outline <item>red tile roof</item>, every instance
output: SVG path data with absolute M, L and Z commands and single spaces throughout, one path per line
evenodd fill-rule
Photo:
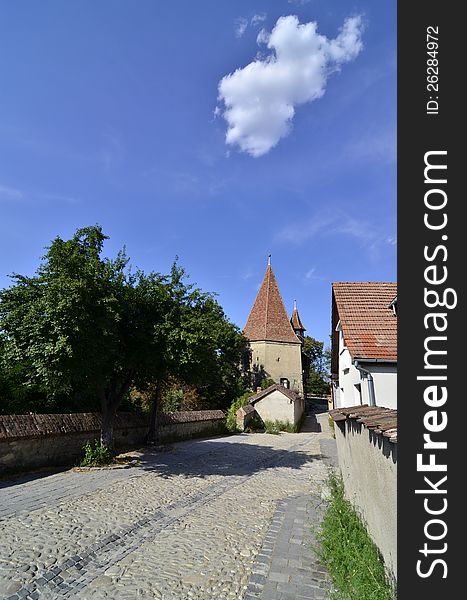
M 333 298 L 333 330 L 340 319 L 345 343 L 353 359 L 362 358 L 369 358 L 385 360 L 397 360 L 397 319 L 389 306 L 397 294 L 397 283 L 391 282 L 338 282 L 332 284 Z M 338 339 L 333 336 L 333 347 Z
M 297 401 L 300 397 L 297 393 L 292 390 L 281 385 L 276 383 L 262 390 L 254 395 L 249 399 L 249 403 L 253 404 L 265 397 L 275 390 L 279 391 L 288 398 L 293 401 Z
M 302 322 L 301 321 L 298 310 L 295 305 L 293 311 L 292 316 L 290 321 L 294 330 L 299 330 L 304 331 L 306 330 Z
M 293 330 L 282 300 L 275 276 L 270 265 L 268 265 L 265 276 L 250 313 L 244 329 L 244 335 L 251 341 L 270 341 L 294 343 L 301 343 L 295 334 Z
M 355 420 L 359 423 L 362 423 L 366 428 L 371 429 L 379 433 L 388 438 L 393 443 L 397 443 L 397 410 L 383 407 L 370 407 L 367 405 L 359 405 L 359 406 L 339 408 L 328 412 L 335 422 L 340 422 L 348 420 Z

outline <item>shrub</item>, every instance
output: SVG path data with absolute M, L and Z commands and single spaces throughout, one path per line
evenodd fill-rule
M 329 426 L 332 432 L 332 437 L 335 438 L 335 428 L 334 419 L 330 416 L 329 415 L 328 420 Z
M 238 409 L 245 405 L 249 403 L 250 397 L 255 394 L 252 392 L 247 392 L 239 397 L 235 399 L 227 411 L 226 426 L 231 433 L 235 433 L 239 431 L 236 421 L 236 413 Z
M 281 431 L 291 433 L 297 433 L 301 425 L 300 421 L 296 426 L 288 421 L 282 421 L 276 420 L 274 421 L 265 421 L 265 427 L 266 433 L 279 434 Z
M 265 389 L 276 383 L 273 378 L 265 378 L 261 380 L 260 385 L 261 389 Z
M 370 538 L 360 518 L 350 503 L 344 496 L 344 486 L 341 478 L 332 473 L 329 481 L 331 493 L 331 499 L 317 536 L 319 545 L 316 549 L 318 555 L 327 568 L 335 588 L 333 595 L 334 600 L 393 600 L 394 596 L 392 589 L 385 576 L 384 564 L 380 556 L 378 549 Z
M 85 452 L 84 457 L 80 464 L 82 466 L 102 466 L 107 465 L 111 463 L 113 459 L 113 454 L 111 450 L 96 440 L 94 447 L 88 441 L 83 448 Z
M 279 426 L 279 421 L 272 421 L 266 420 L 265 422 L 264 420 L 265 428 L 265 432 L 271 434 L 277 435 L 279 434 L 281 430 Z

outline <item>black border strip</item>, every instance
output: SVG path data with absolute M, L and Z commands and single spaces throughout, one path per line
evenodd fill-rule
M 464 283 L 465 275 L 463 242 L 467 237 L 462 215 L 465 198 L 460 182 L 465 152 L 461 147 L 462 130 L 465 120 L 460 89 L 465 70 L 460 70 L 463 51 L 462 20 L 453 3 L 426 0 L 422 3 L 398 2 L 398 349 L 398 441 L 400 461 L 398 467 L 398 598 L 427 600 L 462 595 L 463 532 L 465 520 L 463 516 L 465 468 L 463 456 L 467 410 L 464 406 L 467 378 L 463 344 L 466 332 Z M 441 299 L 448 288 L 447 305 L 457 303 L 457 307 L 427 306 L 424 288 L 437 291 Z M 437 397 L 445 386 L 448 394 L 446 402 L 429 407 L 423 394 L 428 386 L 435 386 Z M 446 449 L 424 449 L 424 436 L 436 423 L 442 429 L 430 438 L 447 444 Z M 417 456 L 422 454 L 421 463 L 447 464 L 447 471 L 417 470 Z M 445 331 L 435 331 L 435 318 L 425 316 L 430 313 L 442 313 L 437 322 L 438 326 L 447 325 Z M 429 223 L 436 225 L 444 222 L 444 212 L 447 219 L 445 227 L 431 230 L 424 222 L 425 213 Z M 426 162 L 448 166 L 445 170 L 430 169 L 424 174 Z M 437 210 L 427 208 L 425 202 L 442 205 L 445 194 L 447 199 L 446 206 Z M 448 277 L 444 283 L 427 283 L 427 278 L 443 278 L 445 273 Z M 447 354 L 426 355 L 425 343 L 430 350 L 441 350 Z M 429 381 L 416 376 L 447 377 Z M 428 514 L 427 510 L 440 511 L 448 506 L 440 515 Z M 436 41 L 438 48 L 427 47 L 427 41 Z M 430 294 L 428 302 L 436 304 L 436 294 Z M 438 50 L 436 55 L 428 55 L 429 50 Z M 427 535 L 441 539 L 431 541 Z M 427 88 L 430 82 L 438 85 Z M 441 426 L 447 417 L 447 426 Z

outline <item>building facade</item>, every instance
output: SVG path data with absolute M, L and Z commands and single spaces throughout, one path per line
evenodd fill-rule
M 332 391 L 334 408 L 349 407 L 363 404 L 397 409 L 397 284 L 392 282 L 338 282 L 332 284 Z

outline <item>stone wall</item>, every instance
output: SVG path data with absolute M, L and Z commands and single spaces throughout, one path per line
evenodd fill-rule
M 331 411 L 335 424 L 335 433 L 339 464 L 343 479 L 346 495 L 362 518 L 372 539 L 378 547 L 385 563 L 387 573 L 394 587 L 396 587 L 397 571 L 397 423 L 397 412 L 393 410 L 359 406 L 352 409 L 345 409 L 345 416 L 338 410 Z
M 100 439 L 101 416 L 97 413 L 77 413 L 75 414 L 41 414 L 0 416 L 0 475 L 10 472 L 52 466 L 61 466 L 77 464 L 82 456 L 84 443 Z M 225 414 L 219 410 L 207 411 L 178 412 L 159 415 L 159 435 L 161 441 L 170 441 L 178 439 L 215 435 L 224 432 Z M 148 416 L 134 413 L 118 413 L 115 419 L 114 428 L 115 445 L 118 450 L 126 450 L 144 443 L 148 427 Z

